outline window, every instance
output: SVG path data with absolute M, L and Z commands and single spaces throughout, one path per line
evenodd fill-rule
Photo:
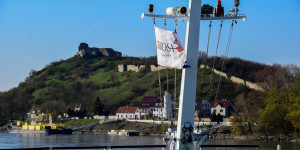
M 220 112 L 223 112 L 223 109 L 221 109 Z

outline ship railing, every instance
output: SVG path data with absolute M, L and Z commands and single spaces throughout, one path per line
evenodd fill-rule
M 198 148 L 200 148 L 200 150 L 205 150 L 207 148 L 211 149 L 214 148 L 252 148 L 258 150 L 259 150 L 260 146 L 261 145 L 251 145 L 247 144 L 243 145 L 244 144 L 240 145 L 210 145 L 205 144 L 201 145 L 197 145 Z
M 26 148 L 17 148 L 5 149 L 6 150 L 51 150 L 68 149 L 102 149 L 106 150 L 119 149 L 142 149 L 157 148 L 161 148 L 162 150 L 166 150 L 167 145 L 115 145 L 113 146 L 88 146 L 66 147 L 44 147 Z M 4 150 L 4 149 L 0 149 L 0 150 Z
M 163 150 L 170 149 L 174 149 L 165 145 L 116 145 L 114 146 L 90 146 L 64 147 L 44 147 L 26 148 L 17 148 L 5 149 L 6 150 L 52 150 L 71 149 L 102 149 L 106 150 L 119 149 L 144 149 L 155 148 L 159 148 Z M 197 148 L 195 149 L 203 150 L 207 149 L 220 148 L 254 148 L 257 150 L 259 150 L 260 146 L 261 145 L 210 145 L 204 144 L 206 145 L 197 145 Z M 4 149 L 0 149 L 0 150 L 4 150 Z

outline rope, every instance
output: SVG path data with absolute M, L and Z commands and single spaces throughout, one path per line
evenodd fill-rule
M 175 81 L 174 90 L 174 103 L 175 105 L 173 106 L 176 107 L 176 79 L 177 81 L 176 72 L 176 67 L 175 69 L 175 79 L 174 83 Z M 173 117 L 177 116 L 175 114 L 175 110 L 174 113 L 175 116 Z M 174 108 L 174 109 L 175 109 L 176 108 Z
M 176 108 L 175 110 L 176 106 L 176 95 L 177 97 L 176 93 L 177 81 L 176 82 L 177 78 L 176 74 L 177 76 L 176 68 L 174 69 L 175 71 L 175 78 L 174 83 L 175 81 L 174 85 L 175 83 L 174 88 L 174 119 L 176 116 Z M 175 31 L 177 34 L 177 19 L 175 19 Z
M 160 100 L 162 98 L 161 89 L 161 82 L 160 77 L 159 64 L 157 68 L 157 69 L 159 81 L 159 85 L 160 95 Z M 156 26 L 155 21 L 155 17 L 153 17 L 153 22 L 154 26 Z
M 169 84 L 168 75 L 168 68 L 166 68 L 166 72 L 167 80 L 167 91 L 169 91 L 169 89 L 168 82 Z
M 177 34 L 177 19 L 175 19 L 175 31 Z
M 211 31 L 212 21 L 210 21 L 209 27 L 208 40 L 206 53 L 205 62 L 204 75 L 203 84 L 205 81 L 206 70 L 207 62 L 208 52 L 209 48 L 210 40 Z M 197 126 L 198 130 L 200 126 L 200 117 L 199 113 L 201 112 L 198 112 L 197 116 L 198 114 L 198 128 Z M 200 111 L 202 111 L 202 104 L 200 104 Z
M 160 73 L 159 69 L 160 71 L 159 67 L 159 65 L 157 68 L 159 80 L 159 84 L 160 94 L 160 100 L 162 98 L 161 91 L 161 82 L 160 77 Z
M 230 30 L 227 44 L 225 54 L 222 65 L 221 71 L 222 73 L 225 66 L 228 55 L 231 42 L 232 33 L 233 31 L 234 21 L 233 19 Z M 216 101 L 217 99 L 220 86 L 221 76 L 221 75 L 219 75 L 219 80 L 216 94 L 215 99 Z
M 208 39 L 207 48 L 205 60 L 205 64 L 204 68 L 205 66 L 204 71 L 204 75 L 203 84 L 205 81 L 205 77 L 206 73 L 207 63 L 208 52 L 209 48 L 210 40 L 211 31 L 212 21 L 210 21 L 209 28 Z
M 166 18 L 164 18 L 164 28 L 166 31 Z
M 168 68 L 166 68 L 166 72 L 167 82 L 167 91 L 169 91 L 168 80 Z M 164 18 L 164 28 L 166 31 L 166 18 Z
M 214 70 L 215 66 L 215 63 L 218 51 L 220 39 L 221 35 L 222 29 L 223 20 L 222 19 L 220 26 L 218 39 L 217 44 L 216 53 L 214 59 L 212 70 L 211 77 L 210 76 L 209 90 L 209 94 L 211 90 L 211 86 L 213 75 Z

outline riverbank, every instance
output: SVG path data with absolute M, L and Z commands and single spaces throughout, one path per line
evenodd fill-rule
M 147 136 L 164 136 L 167 128 L 176 128 L 176 126 L 172 126 L 168 124 L 146 123 L 142 122 L 118 121 L 114 121 L 103 123 L 101 122 L 104 122 L 99 120 L 93 119 L 88 120 L 86 119 L 80 119 L 76 120 L 66 120 L 58 122 L 56 123 L 60 124 L 64 124 L 66 128 L 70 128 L 73 129 L 82 127 L 91 124 L 100 123 L 96 125 L 91 127 L 87 127 L 76 131 L 73 131 L 73 134 L 77 134 L 98 135 L 104 135 L 111 134 L 112 129 L 116 132 L 135 131 L 139 131 L 140 135 Z M 210 139 L 225 139 L 240 140 L 263 141 L 279 141 L 296 142 L 300 143 L 300 138 L 291 138 L 271 136 L 267 136 L 259 134 L 243 135 L 239 135 L 232 133 L 221 133 L 219 132 L 217 133 L 209 136 Z M 7 130 L 10 124 L 6 124 L 8 125 L 3 126 L 0 128 L 0 132 L 7 132 Z M 225 130 L 222 127 L 221 130 Z
M 73 132 L 73 134 L 110 134 L 108 133 L 112 130 L 118 131 L 125 130 L 129 131 L 136 130 L 140 131 L 140 135 L 149 136 L 147 135 L 156 136 L 163 136 L 165 135 L 165 131 L 166 129 L 171 127 L 176 128 L 176 126 L 172 126 L 167 124 L 145 123 L 138 122 L 118 121 L 114 121 L 112 122 L 111 122 L 99 124 L 93 127 L 87 128 L 85 128 L 79 131 Z M 296 142 L 300 142 L 300 138 L 290 138 L 292 137 L 287 138 L 283 137 L 267 136 L 259 134 L 243 135 L 239 135 L 232 133 L 225 134 L 223 133 L 216 133 L 218 134 L 210 135 L 209 138 L 214 139 L 226 139 L 241 140 L 262 141 L 279 141 Z
M 110 133 L 109 132 L 113 130 L 118 131 L 124 130 L 127 131 L 136 131 L 140 133 L 140 135 L 144 135 L 146 136 L 150 135 L 155 136 L 164 136 L 165 132 L 164 131 L 168 128 L 173 127 L 175 127 L 168 124 L 148 123 L 144 122 L 140 122 L 120 121 L 121 120 L 107 122 L 95 119 L 76 119 L 72 120 L 65 120 L 59 121 L 54 124 L 56 124 L 64 126 L 68 129 L 77 129 L 83 127 L 85 127 L 81 129 L 74 131 L 73 130 L 73 134 L 101 134 L 105 135 Z M 0 132 L 8 132 L 9 126 L 12 124 L 10 123 L 0 127 Z M 93 126 L 86 127 L 85 126 L 91 125 L 92 124 L 97 124 Z
M 285 137 L 269 136 L 262 135 L 258 134 L 245 135 L 227 134 L 217 133 L 219 134 L 212 135 L 208 137 L 211 139 L 228 139 L 239 140 L 243 140 L 260 141 L 271 141 L 278 142 L 282 141 L 287 142 L 299 142 L 300 144 L 300 138 Z
M 138 122 L 118 121 L 111 121 L 113 122 L 102 123 L 92 127 L 85 128 L 81 130 L 72 133 L 75 134 L 109 134 L 109 132 L 113 130 L 115 131 L 119 131 L 123 130 L 128 131 L 136 131 L 140 132 L 140 135 L 144 135 L 146 136 L 150 135 L 155 136 L 164 136 L 165 132 L 164 131 L 171 126 L 167 124 L 166 124 L 146 123 Z M 70 125 L 67 127 L 71 128 L 75 127 L 74 125 Z

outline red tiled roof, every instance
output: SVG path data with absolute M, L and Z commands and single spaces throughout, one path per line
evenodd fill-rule
M 215 107 L 218 103 L 219 105 L 220 103 L 221 107 L 225 107 L 226 108 L 231 102 L 231 100 L 218 100 L 214 102 L 211 106 L 211 108 Z
M 119 107 L 117 111 L 115 112 L 118 113 L 135 113 L 138 108 L 139 107 Z
M 159 97 L 155 96 L 144 96 L 140 105 L 139 104 L 139 108 L 143 108 L 158 107 L 162 107 L 164 106 L 163 102 L 164 102 L 163 98 L 161 101 Z M 158 105 L 157 107 L 156 103 L 162 103 L 162 106 L 160 106 Z

